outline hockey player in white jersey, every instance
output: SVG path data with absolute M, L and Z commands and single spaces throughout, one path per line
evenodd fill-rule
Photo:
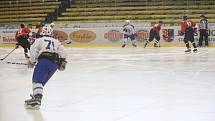
M 51 26 L 49 25 L 45 25 L 42 29 L 42 37 L 35 40 L 30 49 L 30 56 L 28 66 L 29 68 L 33 68 L 35 64 L 32 81 L 33 87 L 33 94 L 31 95 L 31 99 L 26 100 L 25 103 L 26 108 L 37 109 L 39 109 L 41 105 L 41 102 L 43 94 L 43 88 L 48 81 L 56 71 L 57 69 L 61 71 L 63 71 L 65 68 L 67 62 L 66 61 L 66 54 L 63 45 L 57 40 L 52 37 L 53 30 Z
M 122 47 L 124 48 L 127 44 L 128 40 L 130 40 L 131 41 L 133 46 L 136 47 L 137 47 L 135 37 L 135 31 L 134 27 L 130 22 L 130 20 L 126 20 L 126 24 L 123 26 L 123 30 L 124 38 Z

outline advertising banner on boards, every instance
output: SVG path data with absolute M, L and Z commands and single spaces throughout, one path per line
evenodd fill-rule
M 113 23 L 115 24 L 107 23 L 108 24 L 103 23 L 101 24 L 95 24 L 95 26 L 92 25 L 94 24 L 74 24 L 68 25 L 70 24 L 62 25 L 56 25 L 54 32 L 54 36 L 68 44 L 76 44 L 74 43 L 83 44 L 119 44 L 122 42 L 123 38 L 123 34 L 122 27 L 124 23 Z M 180 31 L 180 26 L 162 26 L 160 33 L 161 38 L 160 43 L 167 44 L 179 44 L 183 43 L 183 36 L 179 35 Z M 18 31 L 18 30 L 17 26 L 13 27 L 3 26 L 5 27 L 0 27 L 0 44 L 5 44 L 16 43 L 15 36 L 16 31 Z M 134 23 L 136 34 L 136 39 L 138 43 L 142 43 L 148 39 L 149 37 L 149 32 L 152 26 L 148 23 Z M 215 43 L 215 24 L 211 23 L 210 22 L 209 28 L 210 26 L 209 33 L 209 43 Z M 195 39 L 197 43 L 198 41 L 199 35 L 198 30 L 196 34 L 195 32 Z M 32 31 L 36 32 L 38 30 L 34 29 Z

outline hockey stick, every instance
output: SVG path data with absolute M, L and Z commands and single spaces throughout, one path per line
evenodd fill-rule
M 159 45 L 158 45 L 160 49 L 160 42 L 159 40 L 158 43 Z
M 4 58 L 0 59 L 2 61 L 8 57 L 15 49 L 18 49 L 16 48 L 15 48 L 7 54 Z
M 6 62 L 6 64 L 10 64 L 23 65 L 29 65 L 27 63 L 17 62 Z

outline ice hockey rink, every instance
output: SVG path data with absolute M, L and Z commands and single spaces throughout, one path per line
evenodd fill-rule
M 67 69 L 62 72 L 57 72 L 45 86 L 41 109 L 39 110 L 28 110 L 24 108 L 24 100 L 28 98 L 32 91 L 31 87 L 32 69 L 28 69 L 25 65 L 20 65 L 17 63 L 26 63 L 22 48 L 15 50 L 10 56 L 0 63 L 0 121 L 215 121 L 215 48 L 200 48 L 198 53 L 184 54 L 185 47 L 178 48 L 174 47 L 168 48 L 134 48 L 130 47 L 124 48 L 119 48 L 66 48 L 68 55 L 68 62 Z M 0 57 L 2 58 L 14 48 L 0 48 Z

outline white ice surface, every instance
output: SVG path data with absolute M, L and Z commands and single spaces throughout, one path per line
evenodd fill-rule
M 5 62 L 27 62 L 24 58 L 23 50 L 20 48 L 3 61 L 0 62 L 0 121 L 215 121 L 215 49 L 211 48 L 200 48 L 198 53 L 184 54 L 184 48 L 134 48 L 130 47 L 128 48 L 67 48 L 68 56 L 68 63 L 66 71 L 62 72 L 56 72 L 54 76 L 50 79 L 44 89 L 44 94 L 41 109 L 37 111 L 24 109 L 24 100 L 27 99 L 32 92 L 31 86 L 32 70 L 23 65 L 9 64 Z M 6 49 L 0 48 L 0 57 L 3 58 L 11 49 Z

